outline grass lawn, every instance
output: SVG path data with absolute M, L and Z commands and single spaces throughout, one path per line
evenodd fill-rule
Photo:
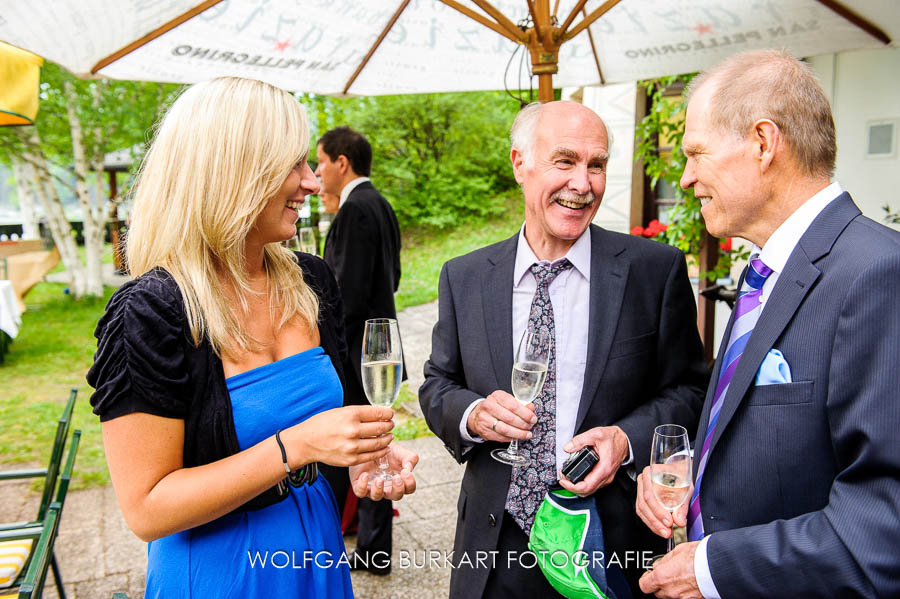
M 22 327 L 0 367 L 0 423 L 0 462 L 7 464 L 31 463 L 42 466 L 46 464 L 55 433 L 56 421 L 61 413 L 72 387 L 79 387 L 72 427 L 84 431 L 76 463 L 75 487 L 81 487 L 109 482 L 102 446 L 99 420 L 92 414 L 88 399 L 91 392 L 84 379 L 96 347 L 92 332 L 113 289 L 108 289 L 104 299 L 75 301 L 63 292 L 65 285 L 60 283 L 38 283 L 26 297 L 27 310 L 22 316 Z
M 91 392 L 84 377 L 91 364 L 96 345 L 93 330 L 113 289 L 107 289 L 103 299 L 76 301 L 64 292 L 65 284 L 41 282 L 25 298 L 28 309 L 22 316 L 22 327 L 0 367 L 0 463 L 0 469 L 25 467 L 26 464 L 43 466 L 48 458 L 58 418 L 73 386 L 79 388 L 73 426 L 83 431 L 73 487 L 78 488 L 107 484 L 109 479 L 104 456 L 99 421 L 93 414 L 88 400 Z M 404 232 L 402 259 L 403 275 L 397 297 L 397 310 L 436 299 L 440 268 L 446 260 L 508 237 L 518 229 L 525 217 L 520 193 L 494 199 L 508 205 L 509 209 L 502 217 L 445 231 L 414 230 Z M 400 439 L 412 439 L 429 433 L 423 419 L 408 416 L 398 410 L 394 435 Z M 398 403 L 416 400 L 414 393 L 403 385 Z M 107 248 L 104 261 L 111 262 L 111 251 Z
M 440 269 L 447 260 L 509 237 L 519 229 L 524 221 L 524 206 L 520 191 L 516 190 L 504 196 L 484 200 L 504 203 L 509 208 L 499 218 L 463 225 L 455 229 L 440 231 L 422 229 L 403 232 L 401 259 L 402 274 L 398 291 L 395 297 L 397 310 L 437 300 Z

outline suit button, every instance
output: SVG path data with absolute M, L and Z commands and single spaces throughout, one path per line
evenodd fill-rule
M 496 519 L 494 515 L 495 514 L 489 514 L 489 523 L 490 527 L 495 527 L 496 525 Z

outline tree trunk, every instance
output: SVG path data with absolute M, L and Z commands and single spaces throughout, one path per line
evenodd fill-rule
M 69 291 L 76 297 L 81 297 L 84 293 L 86 285 L 84 269 L 80 261 L 72 228 L 65 215 L 61 200 L 53 183 L 53 177 L 49 171 L 41 146 L 41 141 L 35 127 L 30 127 L 30 135 L 26 135 L 24 130 L 17 131 L 26 147 L 24 158 L 27 164 L 28 177 L 32 179 L 32 187 L 43 207 L 51 234 L 69 276 Z
M 86 271 L 85 294 L 98 297 L 103 295 L 102 273 L 103 231 L 104 223 L 100 222 L 102 211 L 94 208 L 91 201 L 90 192 L 87 181 L 90 171 L 90 167 L 84 144 L 82 124 L 76 109 L 77 95 L 73 85 L 69 80 L 64 83 L 66 98 L 66 104 L 71 134 L 76 182 L 76 196 L 81 209 L 83 220 L 83 234 L 85 245 L 85 261 Z M 98 203 L 102 203 L 104 199 L 102 194 L 98 199 Z
M 28 174 L 29 168 L 26 164 L 14 158 L 13 163 L 13 171 L 16 182 L 18 200 L 22 221 L 23 232 L 22 239 L 40 239 L 40 232 L 38 222 L 34 210 L 34 191 L 32 188 L 32 183 L 33 177 Z

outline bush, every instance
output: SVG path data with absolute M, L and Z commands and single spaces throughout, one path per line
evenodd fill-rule
M 518 104 L 505 95 L 495 92 L 428 94 L 346 99 L 307 97 L 303 102 L 309 107 L 314 129 L 314 138 L 333 127 L 346 124 L 364 134 L 372 144 L 374 156 L 372 178 L 379 189 L 392 204 L 402 227 L 425 225 L 442 229 L 500 214 L 506 207 L 501 203 L 491 202 L 490 198 L 516 187 L 509 160 L 509 128 L 518 110 Z

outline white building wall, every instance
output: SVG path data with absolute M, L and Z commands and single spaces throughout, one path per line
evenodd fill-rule
M 628 233 L 631 196 L 631 181 L 634 149 L 635 103 L 636 83 L 630 82 L 599 87 L 576 88 L 565 88 L 562 95 L 563 99 L 572 99 L 572 94 L 577 92 L 581 94 L 581 103 L 595 111 L 604 121 L 611 132 L 613 140 L 607 172 L 607 186 L 602 202 L 593 222 L 605 229 Z
M 809 62 L 820 77 L 832 104 L 836 128 L 838 152 L 835 177 L 851 195 L 864 214 L 879 222 L 883 222 L 885 214 L 881 207 L 888 203 L 894 212 L 900 211 L 900 118 L 900 48 L 850 52 L 812 57 Z M 873 158 L 865 156 L 868 140 L 867 126 L 872 121 L 894 121 L 894 156 Z

